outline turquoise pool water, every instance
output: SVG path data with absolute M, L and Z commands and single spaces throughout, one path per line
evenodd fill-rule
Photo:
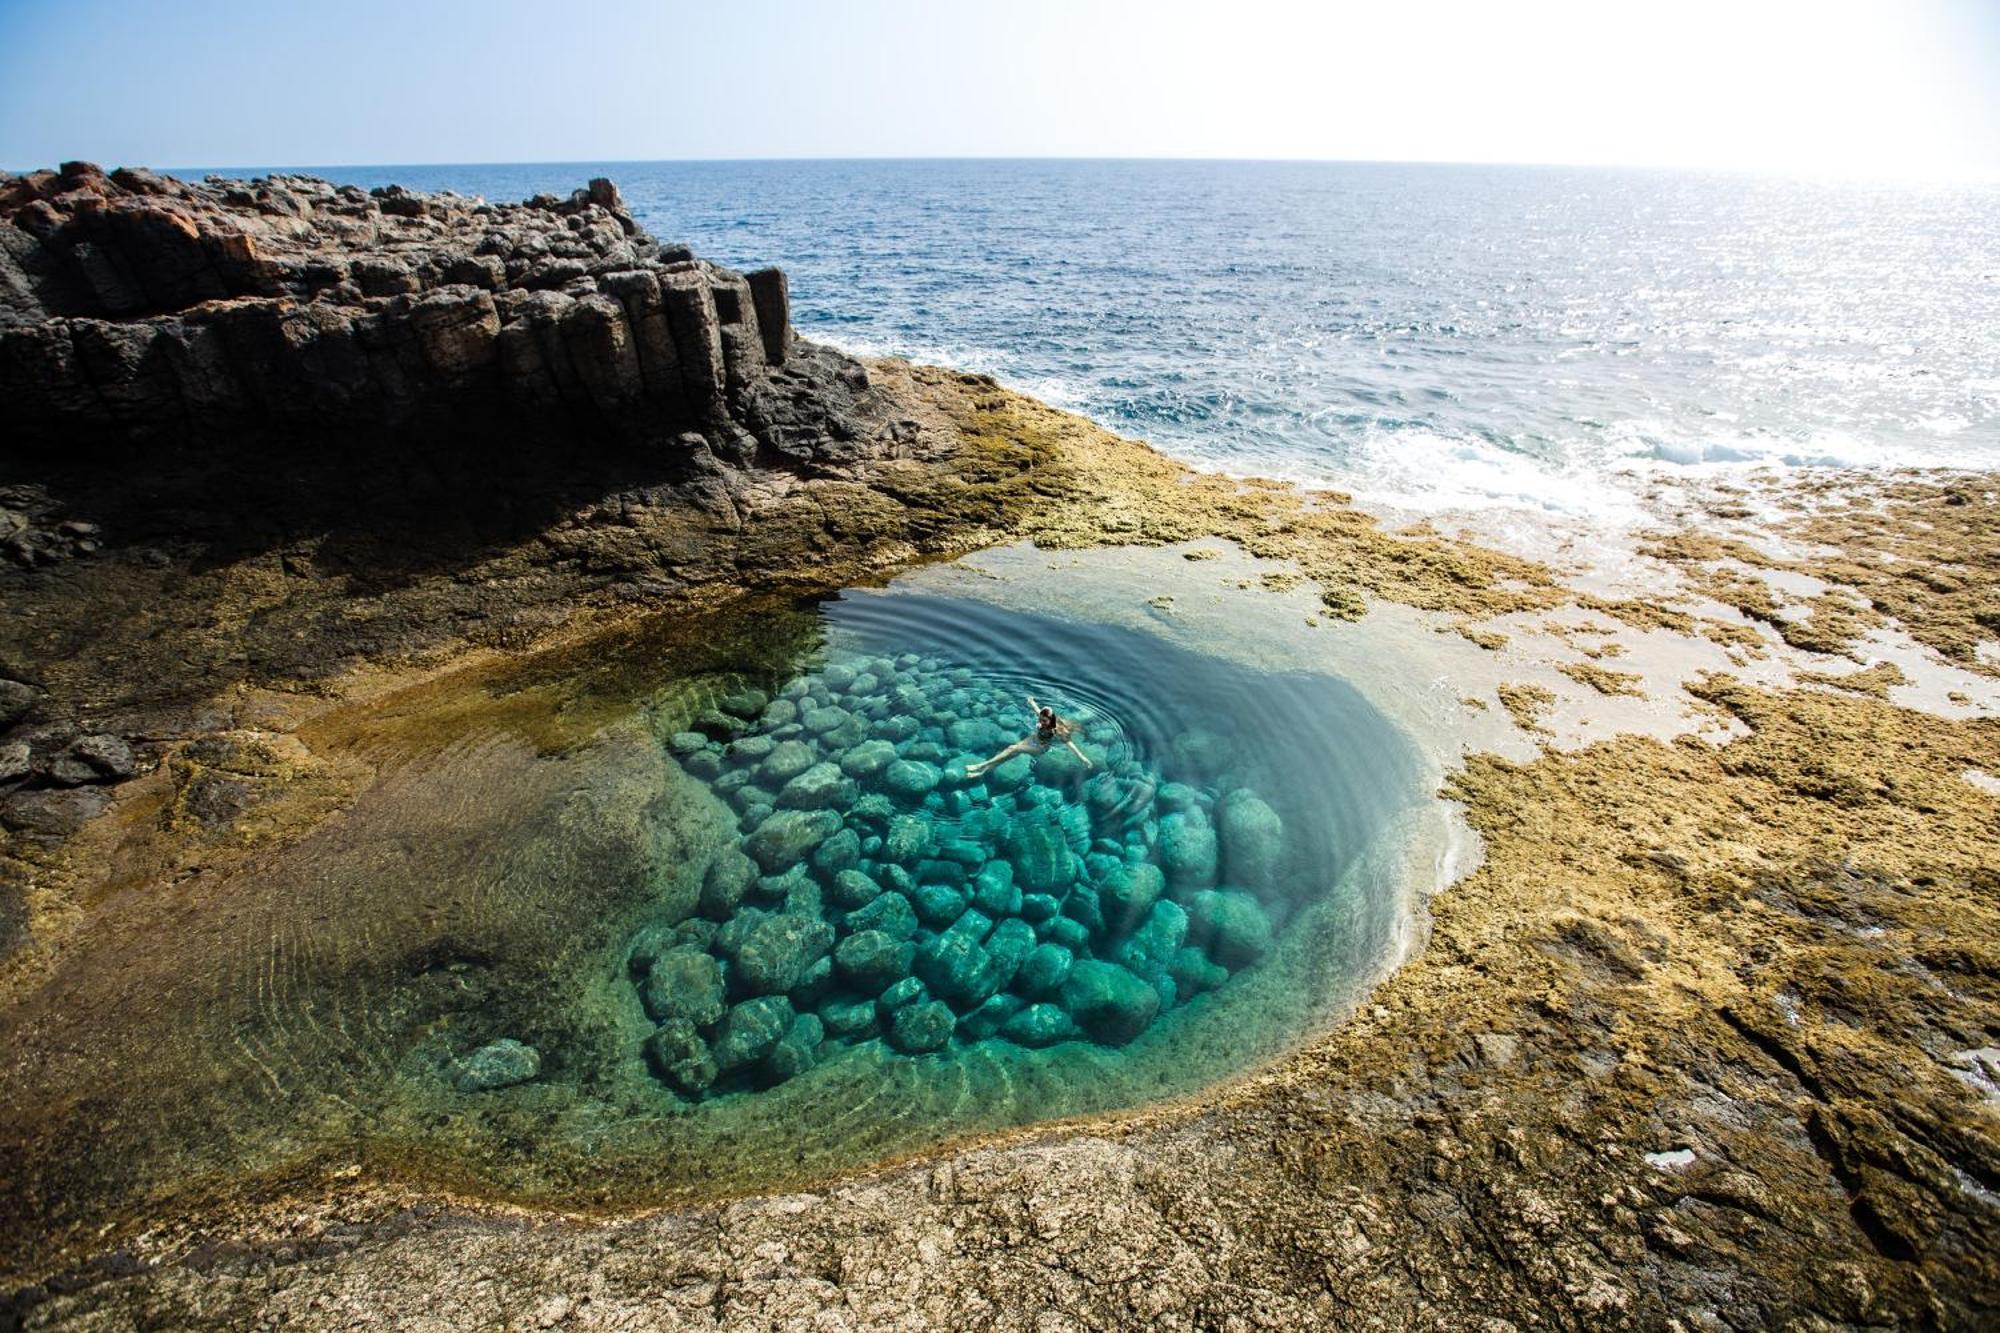
M 1098 1105 L 1104 1065 L 1129 1064 L 1143 1087 L 1184 1086 L 1256 1059 L 1297 1035 L 1381 950 L 1394 910 L 1343 881 L 1412 786 L 1392 728 L 1340 681 L 1310 674 L 1258 672 L 1126 628 L 1001 608 L 971 598 L 909 593 L 851 595 L 826 606 L 827 647 L 787 679 L 720 681 L 660 716 L 661 741 L 734 824 L 699 872 L 699 891 L 677 893 L 633 937 L 625 972 L 652 1028 L 638 1050 L 663 1092 L 688 1103 L 764 1093 L 821 1067 L 858 1059 L 948 1078 L 952 1066 L 1005 1069 L 1008 1093 L 988 1108 L 1016 1120 Z M 978 767 L 1034 731 L 1031 697 L 1075 724 L 1074 741 Z M 1230 1036 L 1200 1032 L 1218 1007 L 1267 966 L 1275 974 L 1255 1005 L 1235 1005 Z M 1087 1085 L 1028 1095 L 1013 1091 L 1020 1080 L 1060 1079 L 1079 1056 L 1091 1065 Z M 1191 1039 L 1216 1054 L 1191 1062 L 1174 1044 Z M 1306 921 L 1288 960 L 1279 947 Z

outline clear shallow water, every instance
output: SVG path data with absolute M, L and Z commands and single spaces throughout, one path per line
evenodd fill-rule
M 722 262 L 789 269 L 800 328 L 823 340 L 984 371 L 1209 467 L 1329 483 L 1414 508 L 1510 504 L 1598 518 L 1627 509 L 1635 482 L 1616 474 L 1779 466 L 1991 466 L 2000 460 L 2000 186 L 1879 187 L 1598 169 L 1287 163 L 1027 161 L 863 161 L 502 165 L 315 169 L 336 179 L 518 198 L 610 174 L 648 227 Z
M 314 725 L 308 744 L 365 756 L 376 777 L 342 816 L 229 875 L 113 898 L 43 995 L 7 1014 L 8 1067 L 0 1075 L 0 1169 L 14 1185 L 0 1205 L 0 1230 L 53 1247 L 112 1218 L 344 1164 L 515 1198 L 580 1206 L 682 1199 L 811 1179 L 962 1136 L 1188 1094 L 1278 1056 L 1341 1013 L 1407 941 L 1412 813 L 1434 811 L 1435 767 L 1400 729 L 1343 680 L 1276 660 L 1268 667 L 1142 627 L 1149 597 L 1178 578 L 1220 594 L 1212 569 L 1180 560 L 1136 591 L 1117 552 L 1069 560 L 1058 576 L 1026 552 L 1018 569 L 968 573 L 1029 603 L 1029 610 L 908 581 L 815 606 L 770 605 L 451 678 Z M 980 843 L 1057 899 L 1053 918 L 1003 894 L 973 908 L 1122 973 L 1144 1021 L 1126 1022 L 1053 985 L 996 978 L 975 958 L 952 979 L 915 952 L 951 925 L 926 903 L 907 968 L 943 1003 L 937 1042 L 909 1040 L 845 971 L 822 993 L 805 982 L 738 984 L 744 950 L 722 950 L 728 1003 L 776 997 L 823 1024 L 817 1049 L 775 1063 L 769 1048 L 698 1087 L 666 1079 L 647 1049 L 692 987 L 648 988 L 677 931 L 794 907 L 852 939 L 811 848 L 798 883 L 744 885 L 741 904 L 714 900 L 709 869 L 743 848 L 747 820 L 722 775 L 754 771 L 683 735 L 695 727 L 742 732 L 716 715 L 749 694 L 850 712 L 866 735 L 837 735 L 844 753 L 915 718 L 898 759 L 922 765 L 946 707 L 968 722 L 1028 691 L 1078 717 L 1120 796 L 1092 804 L 1093 780 L 1052 773 L 975 786 L 939 777 L 939 801 L 893 796 L 889 818 L 854 817 L 856 865 L 915 908 L 945 857 L 907 856 L 912 884 L 894 884 L 889 823 L 920 818 L 933 845 Z M 1175 860 L 1162 849 L 1170 814 L 1222 810 L 1245 788 L 1270 808 L 1257 847 L 1216 840 L 1217 880 L 1258 913 L 1226 949 L 1197 919 L 1208 876 L 1201 853 Z M 1091 922 L 1083 902 L 1128 863 L 1160 864 L 1159 901 L 1136 922 Z M 965 1025 L 982 986 L 1061 1009 L 1011 1037 Z M 1197 958 L 1127 946 L 1180 911 Z M 842 999 L 868 1010 L 876 1027 L 830 1033 L 824 1015 Z M 863 689 L 843 675 L 886 659 L 898 678 Z M 844 823 L 880 784 L 869 778 L 833 803 Z

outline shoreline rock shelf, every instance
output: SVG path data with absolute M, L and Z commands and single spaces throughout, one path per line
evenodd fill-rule
M 786 277 L 775 268 L 740 274 L 653 239 L 632 218 L 613 183 L 600 177 L 567 197 L 542 194 L 516 205 L 384 186 L 371 192 L 300 175 L 188 183 L 147 171 L 68 163 L 59 170 L 0 178 L 0 390 L 22 443 L 56 445 L 83 436 L 145 439 L 265 426 L 287 429 L 440 424 L 542 413 L 614 425 L 621 436 L 674 441 L 683 432 L 746 455 L 757 440 L 780 451 L 848 433 L 828 389 L 866 387 L 859 365 L 792 339 Z M 797 354 L 814 394 L 773 383 Z
M 1090 773 L 1065 749 L 1015 757 L 975 780 L 966 768 L 1008 741 L 1021 703 L 934 656 L 841 659 L 790 682 L 773 698 L 753 688 L 735 692 L 667 739 L 668 748 L 737 815 L 738 839 L 706 867 L 694 917 L 646 927 L 628 952 L 629 975 L 654 1029 L 642 1052 L 657 1079 L 686 1099 L 774 1085 L 808 1070 L 832 1047 L 876 1041 L 907 1057 L 993 1040 L 1036 1049 L 1071 1040 L 1126 1045 L 1166 1014 L 1260 962 L 1285 922 L 1283 822 L 1269 804 L 1233 776 L 1227 738 L 1205 736 L 1179 782 L 1150 765 L 1113 723 L 1086 721 L 1082 743 L 1099 765 Z

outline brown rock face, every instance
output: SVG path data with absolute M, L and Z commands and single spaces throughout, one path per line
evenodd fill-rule
M 207 437 L 219 429 L 309 431 L 536 417 L 587 423 L 592 437 L 670 442 L 691 429 L 739 448 L 744 430 L 763 439 L 782 421 L 786 456 L 799 457 L 799 436 L 849 439 L 849 424 L 809 406 L 812 379 L 836 380 L 852 370 L 823 351 L 802 377 L 774 386 L 771 373 L 794 358 L 785 278 L 773 268 L 746 277 L 654 240 L 633 221 L 613 183 L 600 178 L 566 198 L 543 194 L 516 206 L 387 186 L 371 192 L 302 176 L 187 183 L 147 171 L 68 163 L 58 170 L 0 179 L 0 392 L 11 435 L 29 446 L 103 438 Z

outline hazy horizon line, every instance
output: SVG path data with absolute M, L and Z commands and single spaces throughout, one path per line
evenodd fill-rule
M 872 163 L 1045 162 L 1102 163 L 1214 163 L 1221 164 L 1487 168 L 1626 171 L 1731 176 L 1835 182 L 1925 185 L 1983 185 L 2000 183 L 2000 172 L 1886 173 L 1879 170 L 1842 171 L 1773 165 L 1468 159 L 1145 154 L 785 154 L 705 157 L 586 157 L 531 159 L 481 159 L 323 163 L 262 163 L 154 165 L 124 163 L 172 175 L 272 172 L 295 174 L 359 170 L 430 169 L 457 167 L 524 167 L 580 165 L 633 166 L 868 162 Z M 53 168 L 55 164 L 24 168 L 0 168 L 14 176 Z

